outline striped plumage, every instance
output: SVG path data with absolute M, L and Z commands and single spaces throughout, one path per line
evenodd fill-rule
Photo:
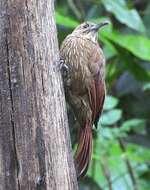
M 63 60 L 65 66 L 64 69 L 62 67 L 62 73 L 64 84 L 66 99 L 72 108 L 79 123 L 80 124 L 79 141 L 75 157 L 75 164 L 77 172 L 77 177 L 84 176 L 88 168 L 91 159 L 92 149 L 92 130 L 93 124 L 97 125 L 98 119 L 102 111 L 105 95 L 105 59 L 102 51 L 98 43 L 97 38 L 97 33 L 99 28 L 108 23 L 102 23 L 98 25 L 91 23 L 86 22 L 78 26 L 71 34 L 66 37 L 61 46 L 60 52 L 61 60 Z

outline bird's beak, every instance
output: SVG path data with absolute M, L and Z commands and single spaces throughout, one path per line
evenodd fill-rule
M 110 21 L 104 21 L 98 24 L 96 24 L 90 29 L 96 32 L 101 28 L 106 25 L 110 24 Z

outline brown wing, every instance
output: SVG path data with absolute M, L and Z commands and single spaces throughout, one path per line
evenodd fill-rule
M 92 73 L 93 77 L 91 83 L 91 85 L 89 91 L 89 98 L 90 104 L 92 111 L 93 114 L 92 117 L 93 124 L 94 122 L 97 127 L 97 123 L 100 115 L 102 111 L 105 97 L 105 83 L 104 79 L 105 71 L 105 60 L 102 52 L 99 46 L 96 46 L 89 62 L 89 66 L 90 70 Z

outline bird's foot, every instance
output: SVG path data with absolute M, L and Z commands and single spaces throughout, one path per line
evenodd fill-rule
M 64 60 L 62 59 L 60 59 L 60 65 L 59 63 L 60 67 L 60 70 L 64 71 L 64 70 L 68 71 L 69 69 L 67 65 L 66 65 Z
M 63 77 L 67 77 L 68 76 L 69 68 L 65 63 L 64 60 L 61 59 L 60 62 L 60 69 L 62 73 Z

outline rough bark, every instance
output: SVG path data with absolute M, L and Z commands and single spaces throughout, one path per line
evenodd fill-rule
M 53 14 L 54 14 L 53 0 L 0 0 L 0 190 L 29 190 L 33 189 L 56 190 L 78 190 L 70 143 L 70 139 L 66 112 L 64 95 L 60 73 L 58 65 L 59 59 L 56 28 Z

